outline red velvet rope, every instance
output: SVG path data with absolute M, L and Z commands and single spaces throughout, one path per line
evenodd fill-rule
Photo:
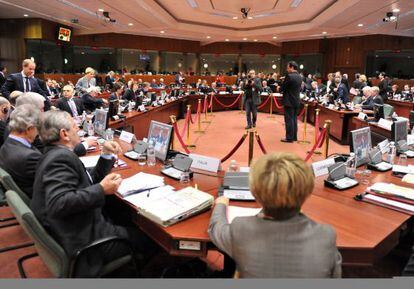
M 211 95 L 210 93 L 210 102 L 208 108 L 209 109 L 213 108 L 212 107 L 213 100 L 213 96 L 215 96 L 213 92 Z
M 306 157 L 305 159 L 305 163 L 306 162 L 311 158 L 314 153 L 316 149 L 321 147 L 325 138 L 327 131 L 325 127 L 320 134 L 317 142 L 313 147 Z
M 173 128 L 176 135 L 182 147 L 187 154 L 191 153 L 190 152 L 187 147 L 183 141 L 181 136 L 180 135 L 178 131 L 177 123 L 175 121 L 173 124 Z
M 248 134 L 244 134 L 237 144 L 236 145 L 225 157 L 221 159 L 221 162 L 225 162 L 228 159 L 234 154 L 244 141 L 246 139 L 247 135 Z
M 201 102 L 198 102 L 196 115 L 193 123 L 197 122 L 199 117 L 200 117 L 201 111 Z
M 317 134 L 316 139 L 318 139 L 320 134 L 319 123 L 319 113 L 315 119 L 315 129 Z
M 272 96 L 268 96 L 268 97 L 265 102 L 261 104 L 261 105 L 257 107 L 257 109 L 261 109 L 262 108 L 267 104 L 271 97 Z
M 276 97 L 273 97 L 274 102 L 276 106 L 278 109 L 282 109 L 282 106 L 278 104 Z
M 206 113 L 207 109 L 207 97 L 204 97 L 203 109 L 203 113 Z
M 257 133 L 256 136 L 256 140 L 259 145 L 260 148 L 263 154 L 267 154 L 267 153 L 266 149 L 265 149 L 260 137 Z
M 234 102 L 229 105 L 226 105 L 219 101 L 215 95 L 214 96 L 215 101 L 220 105 L 225 108 L 229 108 L 234 106 L 239 100 L 242 94 L 239 94 L 239 95 Z
M 297 117 L 299 118 L 304 114 L 305 108 L 303 108 L 299 115 Z
M 187 128 L 188 128 L 188 122 L 190 121 L 189 116 L 189 111 L 187 111 L 185 119 L 185 122 L 182 130 L 180 135 L 182 136 L 180 137 L 183 137 Z M 191 115 L 191 112 L 190 113 Z

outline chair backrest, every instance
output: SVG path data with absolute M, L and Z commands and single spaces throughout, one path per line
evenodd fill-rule
M 393 106 L 388 104 L 384 104 L 384 117 L 386 118 L 390 118 L 392 115 L 394 111 L 394 107 Z
M 3 187 L 4 187 L 6 191 L 8 190 L 12 190 L 16 192 L 26 204 L 28 206 L 30 206 L 30 199 L 27 195 L 27 194 L 22 191 L 14 181 L 13 179 L 4 169 L 0 168 L 0 181 Z
M 362 97 L 360 96 L 354 96 L 353 100 L 353 104 L 360 104 L 362 101 Z
M 70 260 L 64 250 L 49 234 L 40 223 L 32 211 L 16 192 L 9 190 L 6 194 L 7 201 L 16 218 L 27 234 L 33 239 L 37 252 L 52 273 L 57 278 L 68 277 L 69 275 Z

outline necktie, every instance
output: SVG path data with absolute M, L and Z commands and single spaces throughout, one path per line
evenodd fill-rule
M 27 77 L 25 77 L 25 92 L 29 92 L 30 90 L 29 82 L 29 78 Z
M 72 116 L 75 117 L 79 116 L 78 115 L 77 108 L 76 109 L 76 105 L 73 100 L 74 99 L 70 99 L 68 102 L 68 103 L 70 107 L 72 112 Z

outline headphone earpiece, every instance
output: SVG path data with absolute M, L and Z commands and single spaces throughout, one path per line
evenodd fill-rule
M 6 107 L 4 107 L 2 112 L 4 113 L 2 114 L 7 114 L 9 111 L 10 110 Z

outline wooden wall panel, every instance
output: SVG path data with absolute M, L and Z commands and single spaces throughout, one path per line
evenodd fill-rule
M 200 53 L 209 53 L 232 54 L 281 54 L 282 48 L 279 46 L 273 45 L 269 43 L 263 43 L 255 42 L 251 43 L 235 42 L 219 42 L 215 43 L 200 47 Z
M 282 45 L 282 54 L 303 54 L 320 53 L 321 51 L 321 41 L 323 40 L 318 39 L 316 40 L 308 40 L 300 41 L 284 42 Z

